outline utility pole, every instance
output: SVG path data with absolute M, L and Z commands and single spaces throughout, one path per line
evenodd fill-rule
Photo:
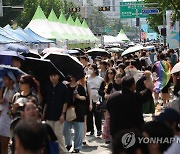
M 163 13 L 163 28 L 166 28 L 166 19 L 165 10 Z M 163 42 L 164 41 L 163 43 L 165 47 L 166 45 L 166 35 L 163 36 L 164 38 Z

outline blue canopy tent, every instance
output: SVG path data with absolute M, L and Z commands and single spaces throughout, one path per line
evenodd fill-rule
M 12 29 L 10 25 L 9 24 L 4 27 L 2 28 L 11 29 Z
M 54 43 L 54 41 L 46 39 L 47 38 L 42 37 L 34 32 L 29 28 L 25 28 L 24 31 L 29 35 L 37 40 L 42 43 Z
M 1 34 L 0 35 L 0 44 L 14 43 L 17 43 L 18 41 L 7 37 Z
M 8 38 L 13 40 L 17 40 L 18 42 L 22 41 L 14 37 L 2 28 L 0 26 L 0 34 Z
M 9 34 L 13 36 L 11 37 L 13 37 L 21 41 L 21 42 L 28 43 L 32 43 L 32 40 L 29 38 L 27 38 L 23 36 L 20 34 L 18 34 L 20 33 L 12 29 L 8 28 L 3 28 L 4 30 L 5 31 Z
M 28 40 L 33 43 L 40 43 L 40 41 L 39 41 L 35 38 L 26 33 L 22 28 L 18 27 L 18 28 L 14 30 L 16 32 Z

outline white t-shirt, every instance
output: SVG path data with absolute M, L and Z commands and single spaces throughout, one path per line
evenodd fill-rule
M 166 154 L 179 154 L 180 152 L 180 143 L 177 142 L 180 142 L 180 136 L 175 136 L 175 140 L 172 144 L 168 149 L 168 150 L 163 153 Z
M 100 87 L 102 82 L 103 82 L 103 78 L 99 76 L 97 76 L 93 78 L 92 78 L 89 76 L 87 80 L 87 82 L 91 90 L 91 93 L 93 102 L 98 102 L 101 96 L 98 94 L 98 91 Z

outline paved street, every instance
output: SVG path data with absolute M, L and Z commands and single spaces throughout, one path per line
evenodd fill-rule
M 110 146 L 111 145 L 105 144 L 105 143 L 103 139 L 99 137 L 93 136 L 88 136 L 87 134 L 87 145 L 83 146 L 83 148 L 81 152 L 81 153 L 86 154 L 109 154 L 111 153 Z M 152 119 L 152 115 L 150 114 L 145 114 L 144 117 L 145 121 L 151 121 Z

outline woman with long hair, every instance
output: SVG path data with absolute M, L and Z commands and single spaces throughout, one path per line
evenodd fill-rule
M 15 84 L 16 80 L 16 79 L 13 73 L 11 72 L 7 72 L 3 77 L 4 89 L 3 87 L 2 94 L 0 100 L 0 104 L 2 105 L 2 109 L 0 117 L 0 134 L 1 150 L 1 154 L 8 154 L 8 145 L 10 137 L 10 128 L 11 118 L 9 114 L 10 112 L 10 108 L 12 101 L 13 95 L 15 94 L 16 90 L 13 85 Z
M 19 88 L 20 92 L 17 92 L 13 97 L 12 103 L 13 101 L 12 109 L 12 113 L 15 114 L 17 110 L 17 109 L 21 109 L 24 104 L 27 100 L 28 98 L 33 97 L 39 104 L 39 102 L 37 94 L 39 90 L 39 86 L 37 80 L 30 75 L 25 75 L 21 76 L 21 77 L 19 81 Z
M 38 100 L 33 97 L 28 97 L 24 103 L 21 114 L 21 117 L 17 118 L 16 119 L 12 121 L 10 129 L 11 131 L 12 143 L 11 148 L 12 154 L 14 154 L 15 150 L 14 139 L 14 130 L 16 126 L 19 122 L 21 119 L 25 119 L 33 121 L 36 121 L 38 123 L 43 123 L 43 127 L 44 127 L 46 133 L 45 136 L 46 139 L 44 143 L 40 149 L 37 151 L 42 154 L 49 154 L 50 152 L 50 142 L 55 142 L 56 144 L 57 138 L 54 132 L 51 127 L 47 124 L 41 121 L 41 108 L 38 103 L 37 101 Z M 55 147 L 59 148 L 57 142 L 57 146 Z M 58 148 L 58 151 L 56 154 L 58 154 L 59 150 Z
M 114 81 L 113 83 L 108 85 L 108 87 L 106 91 L 105 97 L 107 100 L 110 96 L 110 95 L 117 91 L 120 91 L 121 89 L 121 82 L 122 74 L 116 74 L 115 79 L 114 77 Z M 112 138 L 110 134 L 110 115 L 108 111 L 106 111 L 105 121 L 104 123 L 102 137 L 105 141 L 106 144 L 109 144 L 111 142 Z
M 99 94 L 102 98 L 101 103 L 102 101 L 101 106 L 102 111 L 104 114 L 104 119 L 106 115 L 106 102 L 108 98 L 106 97 L 108 86 L 112 86 L 113 82 L 114 84 L 114 79 L 116 74 L 116 70 L 113 68 L 109 68 L 106 72 L 105 79 L 104 77 L 104 82 L 102 82 L 102 83 L 98 92 L 99 92 Z

